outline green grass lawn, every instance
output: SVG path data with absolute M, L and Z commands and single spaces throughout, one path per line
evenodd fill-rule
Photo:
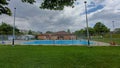
M 1 44 L 0 49 L 0 68 L 120 68 L 120 49 L 119 45 L 118 47 L 95 47 L 77 46 L 13 46 L 15 47 L 9 46 L 2 46 Z

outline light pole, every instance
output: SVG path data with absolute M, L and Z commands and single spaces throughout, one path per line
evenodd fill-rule
M 111 33 L 111 41 L 113 41 L 113 37 L 114 29 L 114 21 L 112 21 Z M 113 27 L 113 31 L 112 29 Z
M 14 46 L 15 34 L 15 20 L 16 12 L 16 8 L 14 8 L 14 17 L 13 28 L 13 37 L 12 42 L 12 46 Z
M 112 21 L 112 24 L 113 30 L 111 30 L 111 43 L 109 44 L 114 45 L 115 45 L 115 43 L 113 38 L 114 30 L 114 21 Z
M 2 29 L 1 34 L 2 44 L 4 44 L 4 36 L 3 31 Z M 2 24 L 3 26 L 3 21 Z
M 87 34 L 88 46 L 90 45 L 90 39 L 88 26 L 88 22 L 87 11 L 87 6 L 86 5 L 87 1 L 84 1 L 85 5 L 85 9 L 86 17 L 86 25 L 87 29 L 86 27 L 87 31 Z
M 114 22 L 116 21 L 112 21 L 113 27 L 113 33 L 114 31 L 114 25 L 115 27 Z

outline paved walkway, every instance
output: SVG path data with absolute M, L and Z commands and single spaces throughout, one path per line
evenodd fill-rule
M 92 41 L 95 43 L 91 46 L 111 46 L 109 45 L 111 44 L 102 42 Z

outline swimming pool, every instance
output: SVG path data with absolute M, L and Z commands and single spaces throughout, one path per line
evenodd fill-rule
M 26 44 L 31 45 L 54 45 L 52 44 L 61 45 L 87 45 L 88 43 L 88 41 L 86 40 L 35 40 L 31 41 L 22 43 L 24 44 L 28 45 Z M 91 42 L 90 40 L 90 44 L 93 44 L 92 40 Z

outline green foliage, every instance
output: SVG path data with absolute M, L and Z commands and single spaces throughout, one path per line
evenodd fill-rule
M 11 15 L 11 10 L 7 7 L 5 6 L 9 4 L 8 3 L 6 0 L 0 0 L 0 15 L 3 14 Z
M 109 30 L 105 25 L 100 22 L 98 22 L 94 25 L 93 29 L 92 27 L 88 27 L 90 37 L 91 36 L 95 36 L 96 35 L 102 37 L 100 36 L 110 32 L 110 28 Z M 85 29 L 78 30 L 73 33 L 78 37 L 82 37 L 81 38 L 84 36 L 87 36 L 87 28 L 83 28 Z
M 75 31 L 75 35 L 79 37 L 85 35 L 83 36 L 87 36 L 87 28 L 82 29 L 77 31 Z M 94 31 L 95 32 L 93 28 L 89 27 L 88 28 L 90 36 L 94 35 Z
M 71 33 L 70 29 L 68 29 L 67 32 L 70 33 Z
M 32 4 L 37 1 L 33 0 L 21 0 L 22 2 L 26 2 Z
M 84 35 L 85 37 L 85 33 L 84 29 L 80 29 L 82 30 L 78 30 L 73 33 L 78 37 L 80 37 Z
M 46 31 L 46 33 L 50 34 L 54 32 L 51 31 Z
M 31 30 L 29 30 L 28 33 L 30 35 L 32 35 L 33 34 Z
M 120 53 L 120 47 L 90 47 L 92 48 L 87 47 L 69 46 L 51 46 L 14 46 L 16 47 L 8 46 L 0 46 L 0 67 L 3 68 L 119 68 L 120 66 Z
M 0 0 L 0 4 L 5 5 L 7 5 L 8 4 L 6 0 Z
M 88 27 L 89 32 L 90 36 L 94 35 L 95 31 L 94 32 L 94 28 L 90 27 Z M 84 32 L 85 32 L 86 35 L 87 33 L 87 29 L 86 27 Z
M 41 4 L 40 8 L 44 9 L 57 10 L 63 10 L 64 8 L 64 6 L 72 6 L 73 8 L 73 5 L 74 1 L 77 1 L 75 0 L 43 0 L 45 1 Z
M 99 35 L 110 32 L 110 28 L 109 30 L 105 25 L 100 22 L 97 22 L 94 26 L 95 33 Z
M 2 23 L 0 26 L 0 34 L 7 35 L 12 35 L 13 29 L 14 28 L 10 25 L 3 22 Z M 20 33 L 18 28 L 15 28 L 16 35 L 17 34 L 19 34 Z
M 64 6 L 68 6 L 75 7 L 73 5 L 74 1 L 77 1 L 75 0 L 43 0 L 42 5 L 41 3 L 40 8 L 44 9 L 57 10 L 63 10 L 64 8 Z M 11 0 L 0 0 L 0 15 L 3 14 L 12 15 L 12 14 L 11 10 L 7 7 L 5 6 L 9 4 L 10 3 L 6 2 Z M 32 4 L 36 2 L 36 0 L 21 0 L 22 2 L 26 2 Z

